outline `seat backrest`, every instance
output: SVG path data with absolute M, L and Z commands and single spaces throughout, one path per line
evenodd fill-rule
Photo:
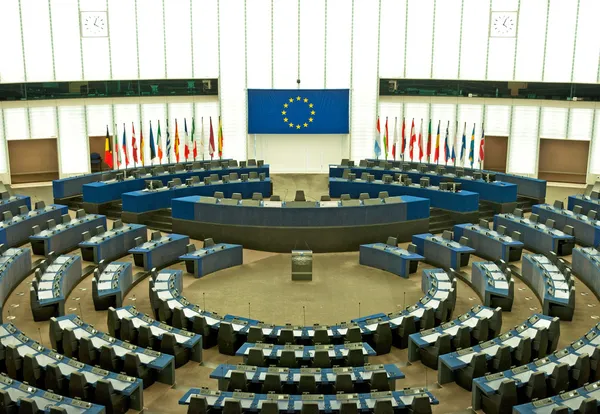
M 256 192 L 255 191 L 252 195 L 252 200 L 259 200 L 259 201 L 263 199 L 262 193 Z
M 301 374 L 298 387 L 298 393 L 308 393 L 313 394 L 317 392 L 315 377 L 313 374 Z
M 264 401 L 262 404 L 260 411 L 261 414 L 277 414 L 279 413 L 279 409 L 277 403 L 274 401 Z M 269 375 L 274 375 L 272 374 L 266 374 Z
M 361 200 L 369 199 L 370 197 L 368 193 L 360 193 L 359 198 Z
M 452 236 L 453 236 L 452 232 L 449 230 L 444 230 L 442 234 L 442 238 L 446 240 L 452 240 Z
M 206 414 L 208 411 L 208 404 L 205 396 L 193 395 L 190 400 L 187 413 L 190 414 Z
M 349 194 L 341 194 L 340 199 L 341 200 L 350 200 L 351 198 Z
M 321 195 L 320 201 L 331 201 L 331 197 L 328 195 Z
M 291 350 L 283 350 L 280 358 L 279 365 L 283 367 L 294 368 L 298 367 L 298 362 L 295 355 L 295 351 Z
M 391 400 L 387 399 L 389 400 L 376 400 L 374 408 L 374 413 L 377 414 L 393 414 L 394 412 Z
M 326 368 L 331 367 L 332 363 L 327 350 L 320 349 L 322 350 L 316 350 L 314 356 L 313 363 L 313 367 L 320 368 Z
M 553 204 L 553 207 L 557 209 L 563 209 L 564 207 L 564 203 L 560 200 L 555 200 Z
M 337 394 L 341 392 L 346 393 L 351 393 L 354 389 L 354 385 L 352 381 L 351 373 L 337 373 L 335 381 L 335 388 Z
M 519 208 L 516 208 L 513 213 L 515 217 L 521 217 L 522 219 L 523 215 L 523 210 Z
M 305 194 L 303 190 L 297 190 L 295 196 L 294 201 L 306 201 Z
M 389 198 L 389 194 L 388 191 L 381 191 L 380 193 L 379 191 L 378 198 L 384 199 L 387 198 Z
M 576 214 L 581 214 L 582 210 L 582 206 L 578 205 L 575 205 L 573 208 L 573 213 Z
M 392 246 L 396 247 L 398 245 L 398 241 L 396 237 L 391 236 L 387 238 L 386 244 Z
M 234 391 L 238 390 L 243 392 L 247 392 L 247 384 L 245 372 L 241 371 L 234 370 L 232 371 L 228 388 L 229 391 Z
M 387 372 L 383 370 L 373 372 L 371 378 L 370 382 L 371 386 L 371 390 L 384 391 L 390 391 L 390 382 L 388 379 Z

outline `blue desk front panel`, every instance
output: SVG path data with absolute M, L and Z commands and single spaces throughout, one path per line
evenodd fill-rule
M 600 253 L 597 249 L 590 247 L 577 247 L 573 249 L 572 256 L 572 270 L 594 293 L 598 297 L 600 297 Z
M 2 318 L 2 309 L 6 300 L 10 294 L 23 280 L 30 272 L 32 267 L 31 254 L 31 250 L 28 248 L 8 248 L 0 256 L 0 321 Z
M 175 188 L 149 191 L 145 190 L 136 191 L 122 194 L 123 204 L 121 210 L 134 213 L 142 213 L 155 210 L 171 208 L 173 199 L 176 198 L 192 196 L 213 196 L 216 191 L 223 192 L 225 197 L 230 198 L 233 193 L 240 193 L 242 197 L 247 199 L 252 198 L 253 193 L 260 193 L 266 198 L 270 197 L 271 193 L 271 181 L 269 177 L 263 181 L 257 180 L 241 181 L 237 181 L 226 183 L 219 182 L 208 185 L 200 184 L 192 186 L 182 186 Z
M 468 245 L 474 248 L 477 255 L 486 259 L 494 261 L 501 259 L 507 262 L 511 261 L 511 257 L 510 253 L 511 249 L 518 250 L 522 250 L 524 246 L 522 242 L 515 240 L 508 236 L 498 234 L 495 230 L 493 230 L 469 223 L 455 225 L 453 229 L 454 240 L 459 241 L 462 236 L 469 238 Z
M 417 246 L 417 252 L 426 258 L 424 260 L 447 269 L 452 268 L 458 271 L 461 266 L 466 264 L 460 262 L 469 259 L 462 259 L 460 255 L 468 255 L 475 252 L 475 249 L 461 244 L 452 240 L 443 239 L 441 236 L 435 236 L 430 233 L 413 235 L 411 242 Z
M 106 203 L 121 200 L 122 194 L 145 189 L 145 180 L 160 180 L 164 185 L 178 177 L 183 183 L 187 179 L 193 177 L 199 177 L 201 181 L 212 174 L 217 174 L 220 178 L 231 173 L 244 174 L 249 174 L 250 172 L 265 173 L 269 177 L 269 165 L 260 167 L 238 168 L 233 167 L 225 169 L 203 170 L 196 170 L 170 174 L 164 174 L 153 176 L 149 175 L 142 178 L 128 178 L 123 181 L 95 182 L 83 185 L 83 201 L 90 203 Z
M 186 251 L 186 247 L 189 243 L 189 237 L 185 235 L 175 234 L 168 234 L 163 236 L 158 240 L 150 240 L 129 250 L 134 256 L 138 255 L 143 257 L 143 266 L 146 271 L 164 266 L 177 260 L 181 254 Z M 135 261 L 136 265 L 140 265 L 136 259 Z
M 572 195 L 568 197 L 568 209 L 572 211 L 575 206 L 581 206 L 581 214 L 587 214 L 591 210 L 597 211 L 595 212 L 600 213 L 600 199 L 592 199 L 591 197 L 581 194 L 576 195 Z
M 14 216 L 19 214 L 19 208 L 22 206 L 26 206 L 27 210 L 31 210 L 31 201 L 29 196 L 19 195 L 15 195 L 5 200 L 0 200 L 0 218 L 5 211 L 10 211 Z
M 390 184 L 386 184 L 380 181 L 368 182 L 359 180 L 351 181 L 338 178 L 329 178 L 329 191 L 331 197 L 339 198 L 343 194 L 349 194 L 351 198 L 358 198 L 361 193 L 368 193 L 371 198 L 376 198 L 380 192 L 387 191 L 390 196 L 412 196 L 425 198 L 429 199 L 432 207 L 463 213 L 468 212 L 474 212 L 478 211 L 479 205 L 479 198 L 478 194 L 467 191 L 454 192 L 446 191 L 441 191 L 435 187 L 422 188 L 418 185 L 405 186 L 398 183 Z
M 236 356 L 240 356 L 244 357 L 248 356 L 250 348 L 260 348 L 263 352 L 264 357 L 268 359 L 277 360 L 281 357 L 282 351 L 287 350 L 294 350 L 297 359 L 306 360 L 314 359 L 315 351 L 321 349 L 327 349 L 330 359 L 335 359 L 340 360 L 345 358 L 351 349 L 360 348 L 365 357 L 377 355 L 375 351 L 368 343 L 349 344 L 305 346 L 301 345 L 285 345 L 263 344 L 259 343 L 255 344 L 245 342 L 236 352 Z
M 59 199 L 78 195 L 82 193 L 84 184 L 100 181 L 102 177 L 103 172 L 98 172 L 89 174 L 53 180 L 53 195 L 54 199 Z
M 42 229 L 46 229 L 48 220 L 53 219 L 57 222 L 59 222 L 63 214 L 68 214 L 68 207 L 63 205 L 51 205 L 40 209 L 29 211 L 27 214 L 15 216 L 9 221 L 4 221 L 0 222 L 0 243 L 2 243 L 7 247 L 12 247 L 20 245 L 27 242 L 32 232 L 32 227 L 37 225 Z
M 83 258 L 87 261 L 92 261 L 97 264 L 102 260 L 109 262 L 127 254 L 129 249 L 135 247 L 135 239 L 141 237 L 145 242 L 147 239 L 147 228 L 145 225 L 133 224 L 126 224 L 119 228 L 110 230 L 98 235 L 93 236 L 89 240 L 85 240 L 79 244 Z
M 213 272 L 231 267 L 237 266 L 243 264 L 243 246 L 235 244 L 220 243 L 212 246 L 194 251 L 181 256 L 180 259 L 186 262 L 188 273 L 191 269 L 195 277 L 199 278 Z M 187 266 L 189 264 L 192 266 Z
M 396 246 L 392 246 L 382 243 L 360 245 L 359 264 L 381 269 L 405 278 L 409 277 L 411 262 L 417 262 L 426 259 L 418 254 L 409 252 Z
M 579 244 L 591 246 L 598 246 L 600 243 L 600 221 L 589 219 L 586 214 L 574 214 L 571 210 L 557 209 L 547 204 L 541 204 L 532 206 L 532 213 L 538 214 L 540 222 L 545 222 L 549 219 L 554 220 L 556 228 L 563 229 L 567 225 L 573 226 L 574 231 L 573 235 Z
M 507 311 L 511 310 L 514 298 L 514 282 L 493 262 L 474 262 L 472 266 L 471 277 L 471 281 L 474 288 L 482 299 L 485 306 L 500 306 L 503 310 Z
M 82 233 L 89 231 L 91 232 L 96 230 L 99 225 L 106 229 L 106 217 L 103 215 L 89 214 L 84 217 L 70 220 L 68 223 L 60 224 L 42 231 L 29 237 L 34 253 L 40 255 L 48 255 L 51 251 L 57 254 L 61 254 L 75 249 L 82 240 Z

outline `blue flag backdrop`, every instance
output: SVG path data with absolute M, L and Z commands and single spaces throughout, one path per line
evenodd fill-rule
M 310 90 L 296 89 L 288 90 L 248 89 L 248 134 L 349 134 L 349 89 Z

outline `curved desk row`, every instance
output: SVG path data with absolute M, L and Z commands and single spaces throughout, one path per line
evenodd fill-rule
M 42 266 L 36 269 L 35 278 L 30 289 L 30 298 L 32 314 L 35 321 L 42 321 L 50 319 L 53 316 L 60 316 L 65 315 L 65 303 L 69 294 L 82 278 L 81 256 L 62 255 L 58 257 L 53 261 Z
M 523 404 L 513 407 L 513 413 L 520 414 L 551 413 L 559 412 L 570 413 L 597 413 L 600 406 L 600 380 L 577 389 L 546 398 L 530 403 Z
M 10 196 L 7 191 L 0 192 L 0 215 L 7 211 L 11 212 L 14 215 L 18 215 L 20 212 L 20 207 L 23 206 L 27 207 L 27 210 L 31 210 L 31 200 L 29 196 L 20 195 L 16 195 Z
M 489 223 L 485 220 L 479 220 L 479 225 L 468 223 L 455 225 L 453 229 L 454 240 L 458 242 L 463 237 L 467 237 L 467 245 L 475 250 L 477 256 L 493 261 L 502 260 L 506 262 L 517 261 L 521 259 L 522 250 L 524 246 L 522 242 L 517 238 L 521 234 L 515 234 L 511 237 L 489 228 Z
M 502 310 L 498 308 L 494 309 L 478 305 L 454 320 L 433 328 L 409 335 L 408 357 L 409 363 L 421 360 L 423 364 L 433 369 L 438 369 L 438 359 L 441 355 L 485 341 L 498 335 L 502 325 Z
M 577 206 L 579 206 L 578 213 L 587 215 L 591 211 L 600 212 L 600 199 L 582 194 L 578 194 L 576 195 L 572 195 L 568 197 L 568 210 L 575 211 Z
M 183 272 L 180 270 L 164 269 L 159 272 L 153 270 L 149 279 L 149 294 L 150 304 L 154 313 L 157 317 L 157 320 L 163 321 L 167 319 L 161 312 L 160 299 L 171 298 L 173 294 L 177 294 L 183 290 L 183 281 L 182 276 Z
M 392 246 L 384 243 L 373 243 L 360 246 L 359 260 L 359 264 L 384 270 L 402 277 L 408 278 L 410 273 L 415 273 L 418 266 L 418 262 L 426 259 L 415 252 L 411 252 L 396 246 Z
M 13 290 L 30 274 L 32 266 L 31 251 L 29 248 L 12 248 L 6 249 L 0 244 L 0 319 L 1 321 L 2 310 L 5 302 Z
M 289 202 L 219 199 L 208 197 L 193 196 L 174 199 L 172 205 L 173 231 L 187 234 L 196 239 L 212 238 L 242 245 L 246 248 L 279 252 L 288 252 L 300 246 L 308 246 L 315 252 L 347 251 L 358 250 L 360 245 L 377 240 L 385 239 L 391 235 L 402 241 L 409 241 L 411 234 L 428 230 L 429 200 L 416 197 L 394 197 L 372 200 L 349 200 L 353 203 L 335 201 L 323 202 Z
M 39 383 L 44 384 L 48 388 L 61 395 L 81 398 L 105 406 L 109 406 L 116 412 L 123 412 L 130 408 L 137 410 L 143 410 L 143 390 L 142 381 L 136 378 L 111 372 L 91 366 L 67 357 L 41 345 L 25 335 L 12 324 L 2 324 L 0 328 L 0 342 L 5 348 L 4 354 L 7 372 L 10 377 L 20 377 L 33 386 Z
M 573 236 L 578 244 L 593 246 L 598 246 L 600 243 L 600 221 L 596 220 L 595 213 L 590 213 L 594 210 L 589 210 L 587 214 L 577 213 L 562 208 L 562 202 L 555 202 L 555 206 L 544 204 L 536 205 L 532 206 L 532 213 L 537 215 L 541 221 L 553 220 L 557 228 L 564 228 L 570 225 L 573 229 Z
M 218 380 L 218 388 L 222 391 L 233 391 L 271 393 L 299 394 L 310 393 L 335 394 L 339 392 L 346 393 L 380 391 L 396 390 L 395 381 L 406 377 L 395 364 L 378 365 L 367 365 L 360 367 L 312 368 L 301 368 L 261 367 L 246 365 L 239 365 L 221 364 L 211 372 L 210 378 Z
M 486 413 L 497 413 L 504 412 L 500 407 L 512 407 L 519 403 L 542 398 L 570 389 L 581 387 L 589 381 L 598 381 L 598 372 L 591 369 L 592 357 L 596 368 L 600 354 L 600 335 L 600 327 L 597 325 L 584 336 L 562 349 L 528 364 L 512 369 L 474 379 L 472 391 L 472 409 L 477 410 L 482 410 Z
M 110 262 L 128 254 L 128 251 L 136 246 L 137 240 L 147 241 L 147 229 L 145 225 L 133 224 L 128 224 L 124 225 L 120 220 L 115 220 L 111 230 L 107 231 L 100 227 L 96 229 L 94 236 L 90 231 L 83 234 L 83 240 L 79 245 L 84 260 L 98 264 L 103 260 L 106 262 Z
M 163 324 L 138 311 L 131 305 L 117 309 L 109 308 L 107 321 L 109 332 L 112 336 L 145 348 L 156 350 L 174 356 L 176 367 L 181 366 L 190 360 L 197 362 L 202 362 L 202 336 Z
M 98 365 L 104 369 L 115 372 L 124 371 L 127 375 L 143 379 L 145 389 L 156 380 L 163 383 L 171 385 L 175 384 L 175 365 L 173 356 L 137 346 L 117 339 L 97 330 L 91 325 L 84 322 L 77 315 L 72 314 L 51 319 L 50 326 L 50 338 L 53 348 L 65 355 L 90 365 Z
M 83 206 L 86 211 L 96 213 L 100 213 L 112 203 L 121 200 L 124 193 L 139 191 L 145 188 L 147 180 L 160 180 L 165 187 L 170 181 L 177 180 L 184 182 L 193 177 L 197 177 L 202 181 L 206 178 L 210 178 L 211 181 L 218 181 L 224 176 L 230 177 L 232 173 L 239 178 L 243 174 L 256 174 L 257 178 L 261 174 L 269 175 L 269 166 L 261 166 L 263 167 L 239 168 L 238 167 L 215 170 L 191 170 L 173 174 L 167 173 L 155 175 L 149 174 L 138 178 L 132 177 L 128 177 L 121 181 L 114 180 L 93 182 L 88 184 L 83 185 Z
M 79 399 L 66 397 L 41 389 L 32 386 L 7 377 L 5 373 L 0 373 L 0 389 L 3 393 L 2 397 L 2 407 L 5 413 L 37 413 L 41 411 L 49 410 L 50 414 L 57 413 L 52 409 L 63 410 L 57 412 L 87 414 L 105 414 L 105 407 L 103 406 L 86 402 Z
M 556 350 L 560 334 L 559 319 L 540 314 L 535 314 L 527 319 L 523 324 L 514 327 L 508 331 L 488 341 L 450 353 L 440 356 L 438 367 L 438 383 L 442 385 L 451 382 L 455 382 L 466 390 L 471 391 L 473 379 L 484 375 L 489 372 L 494 373 L 506 370 L 515 365 L 524 365 L 537 358 L 541 358 Z
M 572 260 L 572 270 L 578 277 L 582 281 L 589 287 L 598 299 L 600 296 L 600 253 L 596 248 L 590 247 L 578 247 L 573 249 Z
M 10 211 L 3 212 L 3 219 L 0 223 L 0 242 L 8 247 L 14 247 L 28 242 L 34 226 L 39 226 L 40 229 L 47 229 L 49 220 L 59 221 L 63 215 L 68 214 L 68 210 L 67 206 L 61 205 L 51 205 L 46 207 L 43 202 L 37 202 L 34 210 L 28 211 L 26 206 L 19 206 L 20 211 L 19 215 L 13 216 Z
M 244 393 L 215 391 L 204 388 L 192 388 L 180 399 L 179 404 L 184 405 L 189 405 L 188 414 L 204 412 L 208 410 L 219 411 L 228 409 L 232 412 L 308 412 L 312 413 L 351 412 L 383 412 L 387 413 L 410 409 L 413 414 L 423 414 L 431 412 L 431 406 L 440 403 L 426 388 L 409 388 L 399 391 L 377 392 L 362 394 L 342 394 L 334 395 L 312 394 L 301 395 Z
M 136 238 L 135 241 L 136 246 L 127 251 L 133 255 L 134 261 L 136 266 L 142 267 L 147 271 L 165 266 L 179 260 L 179 256 L 185 253 L 189 240 L 188 235 L 176 234 L 170 234 L 162 236 L 160 231 L 152 231 L 150 240 L 145 241 L 145 238 Z
M 76 211 L 76 218 L 72 220 L 68 213 L 61 216 L 61 223 L 57 224 L 53 218 L 47 221 L 47 229 L 41 230 L 38 225 L 33 227 L 33 234 L 29 238 L 32 248 L 34 254 L 46 256 L 51 252 L 58 254 L 62 254 L 77 248 L 83 238 L 82 234 L 87 231 L 88 232 L 94 231 L 99 227 L 107 228 L 106 217 L 102 215 L 90 214 L 86 214 L 82 208 Z
M 563 320 L 569 321 L 572 320 L 575 307 L 575 288 L 570 271 L 562 261 L 556 260 L 552 262 L 546 256 L 525 254 L 523 258 L 522 267 L 522 275 L 524 279 L 532 288 L 542 304 L 544 314 L 550 316 L 556 316 Z
M 458 270 L 462 267 L 468 265 L 470 255 L 476 250 L 468 246 L 468 239 L 463 237 L 460 242 L 453 241 L 450 232 L 444 232 L 444 236 L 439 236 L 429 233 L 413 235 L 412 242 L 416 247 L 416 252 L 425 257 L 425 261 L 433 265 L 441 267 L 445 269 L 453 269 Z
M 185 262 L 187 272 L 193 274 L 197 279 L 211 273 L 228 268 L 241 265 L 243 264 L 243 246 L 237 244 L 221 243 L 209 245 L 207 241 L 212 239 L 205 240 L 203 248 L 197 249 L 194 244 L 187 245 L 187 253 L 178 258 Z
M 504 267 L 504 269 L 492 262 L 476 262 L 472 264 L 471 279 L 471 285 L 481 298 L 485 306 L 495 307 L 499 307 L 504 311 L 511 311 L 514 299 L 514 282 L 511 276 L 511 272 Z
M 121 307 L 123 303 L 123 299 L 127 293 L 133 286 L 132 264 L 128 262 L 112 262 L 104 268 L 100 267 L 94 270 L 94 276 L 92 282 L 92 294 L 95 310 L 105 310 L 111 307 Z

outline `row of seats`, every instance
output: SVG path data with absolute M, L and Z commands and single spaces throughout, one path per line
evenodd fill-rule
M 423 255 L 428 263 L 447 269 L 459 269 L 464 266 L 468 265 L 470 254 L 475 253 L 474 249 L 468 246 L 468 238 L 464 236 L 460 238 L 459 242 L 454 241 L 452 232 L 445 229 L 441 237 L 430 233 L 412 235 L 412 243 L 416 245 L 418 254 Z
M 139 346 L 175 356 L 175 366 L 180 367 L 189 361 L 202 362 L 202 336 L 161 323 L 138 311 L 132 306 L 128 306 L 117 309 L 108 308 L 108 327 L 110 335 Z
M 32 227 L 33 235 L 29 237 L 32 248 L 34 254 L 46 256 L 51 252 L 59 254 L 65 253 L 77 248 L 82 239 L 82 233 L 89 231 L 93 231 L 100 226 L 106 229 L 106 217 L 102 215 L 92 214 L 86 214 L 83 209 L 76 210 L 76 218 L 72 219 L 68 213 L 62 216 L 59 224 L 53 219 L 47 220 L 46 230 L 42 230 L 38 224 Z
M 481 409 L 486 413 L 511 413 L 509 407 L 542 398 L 576 388 L 581 387 L 590 381 L 598 381 L 600 374 L 598 363 L 600 359 L 600 325 L 596 325 L 585 335 L 568 346 L 547 356 L 530 363 L 516 368 L 474 379 L 472 391 L 472 407 L 476 410 Z
M 77 255 L 63 255 L 56 257 L 53 252 L 50 254 L 39 267 L 35 269 L 35 277 L 30 288 L 30 304 L 34 320 L 39 321 L 47 320 L 54 316 L 61 316 L 65 314 L 65 303 L 70 292 L 81 280 L 83 275 L 81 264 L 81 256 Z
M 12 197 L 8 191 L 0 191 L 0 215 L 5 211 L 9 211 L 15 214 L 19 214 L 19 210 L 20 206 L 26 206 L 29 210 L 31 207 L 31 200 L 29 196 L 21 195 L 12 195 Z M 4 187 L 2 184 L 2 190 Z
M 533 402 L 515 406 L 512 413 L 519 414 L 532 414 L 538 412 L 550 412 L 553 414 L 566 414 L 574 412 L 580 414 L 592 414 L 597 413 L 600 407 L 600 380 L 577 389 L 559 394 Z
M 458 224 L 454 226 L 453 230 L 454 240 L 458 242 L 464 237 L 466 237 L 468 246 L 474 249 L 477 256 L 493 261 L 502 260 L 506 262 L 520 261 L 524 245 L 520 240 L 522 235 L 517 231 L 513 231 L 510 237 L 506 232 L 506 227 L 499 225 L 497 231 L 489 229 L 489 221 L 480 218 L 478 225 L 470 223 Z
M 247 174 L 239 174 L 235 172 L 219 176 L 219 174 L 210 174 L 201 181 L 199 176 L 193 176 L 186 179 L 184 184 L 178 176 L 167 182 L 167 188 L 189 187 L 219 183 L 225 183 L 240 181 L 245 182 L 249 180 L 258 180 L 263 181 L 267 178 L 266 173 L 260 173 L 256 171 L 251 171 Z M 145 180 L 145 187 L 144 191 L 160 191 L 164 190 L 163 181 L 161 180 Z
M 556 316 L 563 320 L 569 321 L 572 320 L 575 308 L 575 288 L 570 269 L 562 259 L 558 259 L 555 254 L 550 253 L 548 257 L 541 255 L 534 255 L 528 254 L 524 255 L 522 265 L 522 277 L 533 289 L 542 304 L 544 314 L 551 316 Z
M 572 270 L 578 277 L 582 281 L 592 290 L 597 297 L 600 296 L 600 252 L 597 248 L 591 247 L 582 247 L 573 249 L 572 262 Z
M 412 362 L 420 360 L 425 365 L 436 370 L 438 366 L 438 359 L 441 355 L 485 341 L 498 335 L 502 325 L 502 308 L 494 309 L 478 305 L 454 320 L 433 328 L 409 335 L 408 360 Z
M 406 249 L 398 247 L 397 237 L 389 237 L 386 243 L 376 243 L 360 245 L 359 252 L 359 264 L 381 269 L 405 278 L 409 278 L 409 274 L 417 272 L 418 262 L 425 260 L 425 257 L 417 253 L 417 246 L 411 243 Z
M 92 326 L 81 320 L 78 316 L 71 314 L 57 318 L 52 318 L 50 324 L 50 337 L 53 349 L 69 357 L 90 365 L 94 365 L 113 372 L 124 372 L 128 375 L 142 379 L 145 388 L 157 381 L 171 385 L 175 384 L 175 374 L 174 357 L 170 355 L 137 346 L 117 339 L 97 330 Z
M 140 238 L 145 242 L 147 239 L 147 229 L 145 225 L 135 224 L 123 224 L 121 220 L 115 220 L 111 230 L 106 231 L 101 227 L 96 228 L 95 234 L 88 232 L 83 232 L 83 240 L 79 245 L 83 260 L 98 264 L 103 260 L 108 263 L 121 257 L 127 255 L 129 250 L 136 246 L 136 240 Z
M 164 269 L 159 272 L 153 269 L 148 280 L 149 284 L 149 293 L 150 305 L 158 320 L 163 320 L 168 319 L 162 314 L 160 304 L 160 298 L 168 298 L 173 293 L 181 292 L 183 288 L 183 272 L 180 270 Z
M 212 238 L 204 239 L 203 247 L 198 250 L 194 244 L 187 244 L 186 253 L 178 258 L 185 263 L 187 272 L 193 274 L 195 278 L 199 278 L 214 272 L 243 264 L 243 246 L 237 244 L 221 243 L 215 244 Z
M 92 296 L 95 310 L 105 310 L 111 307 L 121 307 L 123 304 L 123 300 L 126 295 L 133 286 L 133 279 L 132 264 L 129 262 L 114 262 L 107 264 L 102 260 L 96 269 L 94 269 L 92 284 Z
M 6 248 L 5 244 L 0 244 L 0 315 L 2 315 L 2 311 L 5 302 L 12 291 L 30 274 L 32 266 L 31 251 L 29 248 Z
M 488 262 L 475 262 L 472 264 L 471 279 L 471 285 L 482 299 L 484 306 L 499 307 L 504 311 L 511 311 L 514 299 L 514 281 L 510 270 L 501 258 L 498 263 Z
M 133 254 L 134 262 L 136 266 L 141 267 L 148 271 L 154 268 L 162 267 L 175 262 L 179 260 L 179 256 L 185 254 L 187 246 L 189 243 L 189 236 L 177 234 L 170 234 L 162 236 L 160 231 L 153 231 L 150 238 L 147 242 L 145 238 L 139 237 L 135 239 L 135 247 L 129 249 L 129 253 Z
M 52 205 L 46 206 L 42 200 L 35 203 L 35 209 L 30 211 L 26 205 L 19 206 L 19 214 L 14 216 L 10 210 L 2 212 L 2 220 L 0 223 L 0 242 L 8 247 L 13 247 L 21 245 L 28 242 L 34 226 L 38 226 L 42 230 L 46 229 L 48 225 L 48 220 L 59 221 L 63 215 L 68 214 L 68 207 L 63 205 Z
M 88 365 L 67 357 L 45 347 L 29 338 L 11 324 L 0 325 L 0 371 L 5 372 L 14 380 L 25 381 L 31 386 L 53 391 L 58 394 L 80 399 L 105 406 L 108 413 L 121 413 L 130 408 L 141 410 L 143 406 L 142 381 L 134 377 L 118 374 Z
M 404 378 L 404 374 L 393 364 L 381 365 L 366 365 L 362 367 L 312 368 L 289 368 L 259 367 L 248 365 L 233 365 L 221 364 L 209 375 L 213 379 L 218 380 L 219 390 L 227 391 L 287 394 L 322 394 L 359 393 L 395 390 L 395 380 Z
M 565 209 L 562 201 L 556 200 L 553 205 L 545 204 L 541 204 L 532 206 L 532 213 L 537 215 L 539 219 L 545 222 L 549 220 L 553 220 L 557 228 L 564 228 L 567 226 L 573 227 L 573 235 L 577 243 L 589 246 L 597 246 L 600 242 L 600 224 L 598 220 L 597 210 L 589 210 L 586 215 L 582 213 L 582 207 L 577 205 L 573 207 L 573 211 Z
M 523 323 L 514 327 L 500 335 L 471 347 L 465 348 L 440 356 L 438 366 L 438 383 L 443 385 L 450 382 L 454 382 L 471 392 L 473 378 L 479 377 L 488 373 L 495 373 L 506 370 L 513 366 L 517 366 L 526 364 L 537 358 L 541 358 L 555 351 L 557 346 L 560 335 L 559 319 L 540 314 L 534 314 Z

